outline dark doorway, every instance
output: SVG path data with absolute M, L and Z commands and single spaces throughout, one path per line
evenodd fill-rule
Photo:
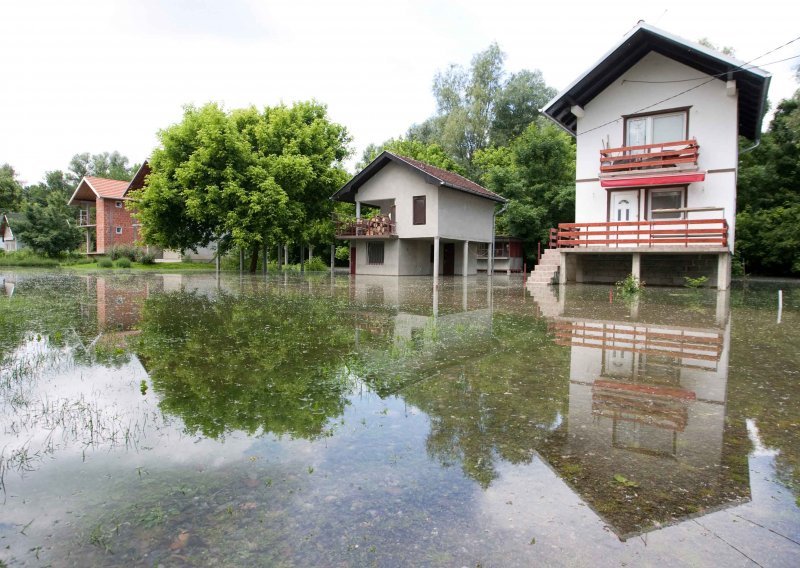
M 350 250 L 350 274 L 355 276 L 356 272 L 356 247 L 351 247 Z
M 450 276 L 454 275 L 455 257 L 455 243 L 444 243 L 443 260 L 443 269 L 442 274 L 446 276 Z

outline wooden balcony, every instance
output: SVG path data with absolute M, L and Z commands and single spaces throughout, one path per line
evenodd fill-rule
M 728 225 L 726 219 L 662 219 L 641 221 L 582 223 L 560 223 L 557 230 L 551 229 L 550 248 L 578 248 L 582 247 L 619 248 L 621 253 L 626 248 L 647 247 L 652 248 L 659 247 L 688 248 L 692 247 L 723 248 L 728 246 Z
M 343 239 L 365 238 L 384 239 L 397 237 L 396 226 L 396 222 L 384 215 L 380 215 L 369 219 L 356 219 L 340 220 L 336 221 L 336 238 Z
M 644 174 L 669 171 L 697 169 L 699 146 L 696 140 L 685 140 L 664 143 L 612 148 L 600 150 L 600 176 L 613 176 L 623 174 Z
M 81 210 L 80 209 L 78 217 L 78 226 L 83 227 L 92 227 L 96 225 L 95 221 L 94 216 L 91 211 Z

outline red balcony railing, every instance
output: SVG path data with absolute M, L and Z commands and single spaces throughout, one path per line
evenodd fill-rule
M 683 219 L 665 220 L 658 220 L 594 223 L 560 223 L 553 239 L 551 233 L 551 248 L 600 247 L 660 246 L 664 245 L 690 247 L 696 246 L 713 247 L 728 247 L 728 225 L 726 219 Z
M 600 150 L 600 173 L 609 175 L 638 172 L 645 172 L 652 169 L 677 168 L 697 165 L 699 153 L 699 146 L 695 139 L 654 144 L 613 148 Z
M 360 219 L 338 220 L 336 223 L 336 236 L 340 238 L 361 237 L 370 237 L 383 238 L 397 236 L 396 223 L 387 216 L 381 215 L 368 219 Z

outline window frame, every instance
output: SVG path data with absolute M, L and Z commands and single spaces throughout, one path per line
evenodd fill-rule
M 413 225 L 427 225 L 427 210 L 426 195 L 418 195 L 412 197 L 412 219 Z M 421 221 L 418 215 L 418 203 L 422 203 L 421 216 Z
M 367 265 L 379 266 L 385 264 L 385 243 L 382 241 L 367 241 Z
M 123 227 L 121 226 L 115 226 L 115 234 L 118 235 L 122 235 L 123 233 Z
M 645 205 L 646 219 L 651 221 L 666 220 L 679 220 L 687 218 L 685 212 L 678 213 L 676 217 L 661 217 L 655 220 L 652 216 L 652 198 L 653 194 L 671 192 L 679 192 L 681 197 L 681 203 L 680 208 L 687 208 L 688 192 L 688 185 L 683 185 L 679 186 L 646 188 Z
M 119 209 L 123 208 L 123 202 L 118 200 L 119 201 L 115 201 L 115 207 Z
M 628 127 L 629 120 L 646 118 L 647 122 L 645 138 L 646 137 L 645 145 L 652 144 L 652 130 L 653 118 L 659 116 L 683 114 L 684 118 L 684 136 L 682 140 L 689 140 L 689 111 L 691 107 L 681 107 L 677 108 L 668 109 L 647 113 L 641 113 L 622 116 L 623 120 L 623 147 L 629 146 Z M 674 142 L 672 139 L 666 142 Z

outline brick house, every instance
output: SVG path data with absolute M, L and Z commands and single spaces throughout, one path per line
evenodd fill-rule
M 69 205 L 79 208 L 78 225 L 85 230 L 85 254 L 106 254 L 112 247 L 120 245 L 134 245 L 138 237 L 138 226 L 132 216 L 131 210 L 128 204 L 130 200 L 125 196 L 131 182 L 107 179 L 93 176 L 84 176 L 68 202 Z

